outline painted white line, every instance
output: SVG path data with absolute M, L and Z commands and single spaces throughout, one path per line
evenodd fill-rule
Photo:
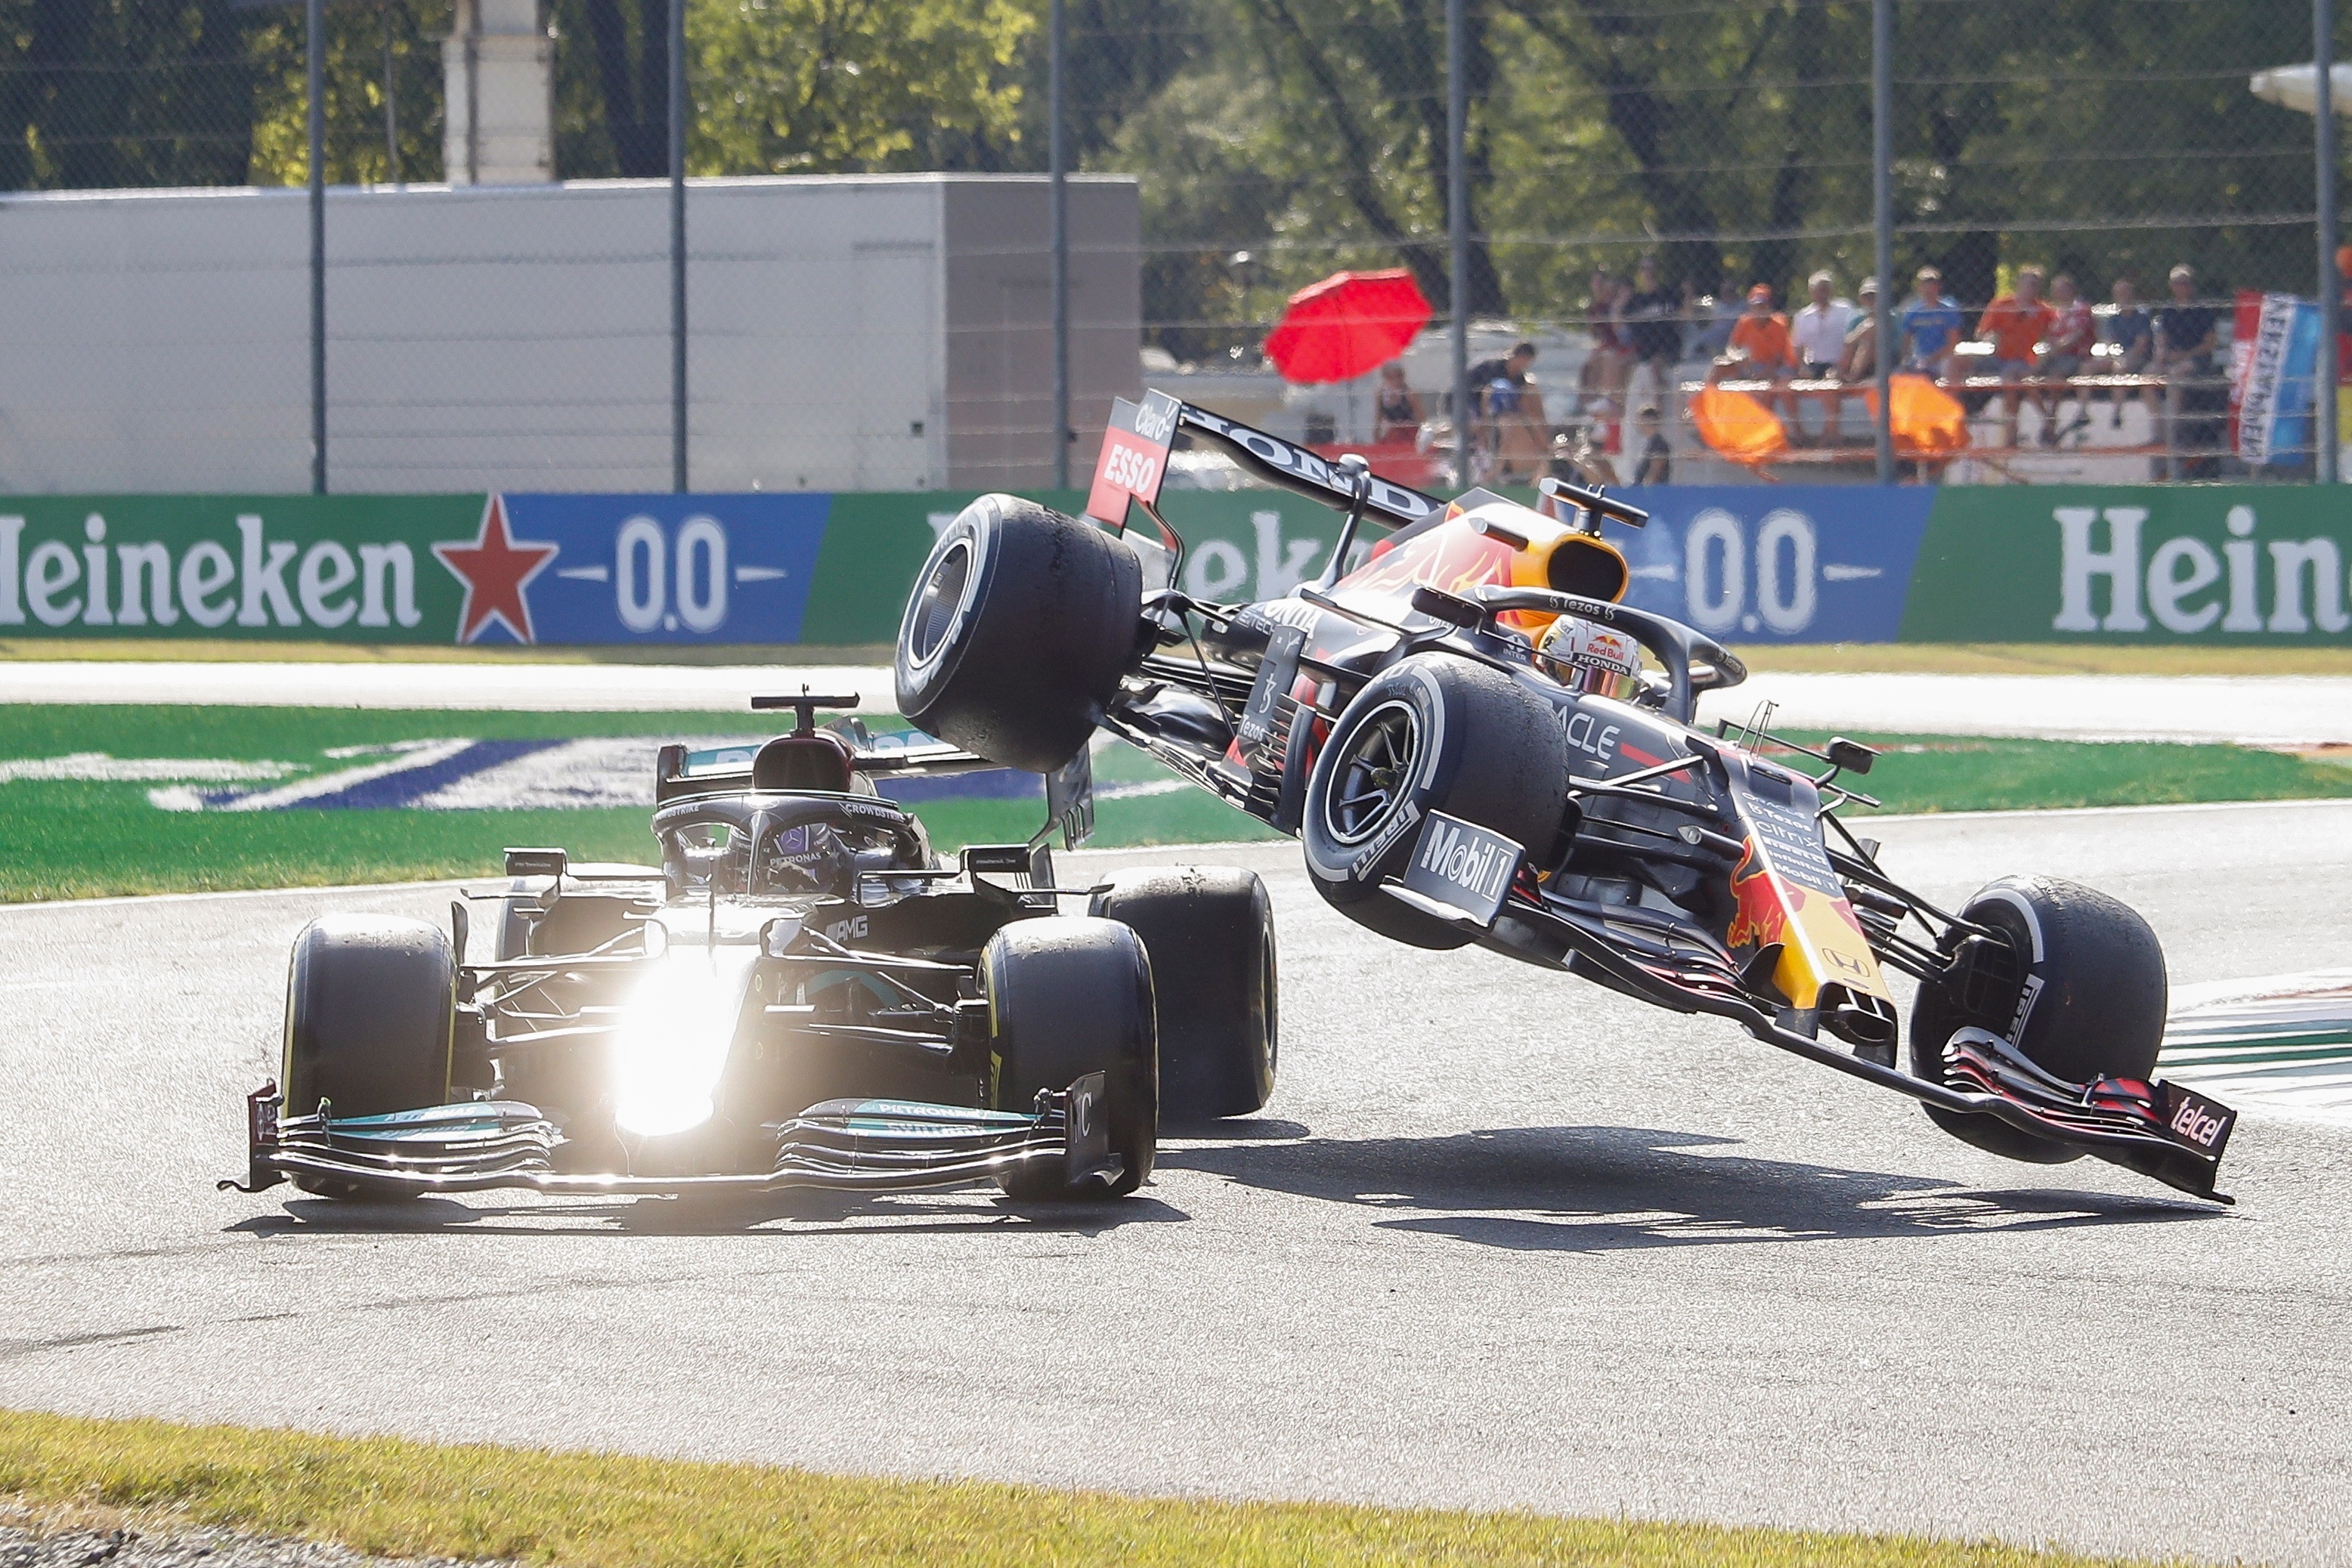
M 864 713 L 887 713 L 895 701 L 892 671 L 881 666 L 683 666 L 622 664 L 141 663 L 25 662 L 0 664 L 0 703 L 197 706 L 262 706 L 378 709 L 556 711 L 748 712 L 751 696 L 810 690 L 856 691 Z
M 226 783 L 275 779 L 302 769 L 300 763 L 215 758 L 119 758 L 103 752 L 84 752 L 52 758 L 0 760 L 0 783 L 17 781 L 149 782 L 179 781 Z

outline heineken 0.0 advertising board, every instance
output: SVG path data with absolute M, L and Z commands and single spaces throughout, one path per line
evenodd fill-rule
M 402 497 L 58 497 L 0 501 L 0 638 L 176 638 L 437 643 L 875 645 L 892 641 L 908 588 L 933 540 L 972 493 L 618 496 L 512 493 Z M 1632 601 L 1733 643 L 2000 642 L 2343 643 L 2352 636 L 2352 507 L 2332 491 L 2296 486 L 1896 488 L 1759 486 L 1662 487 L 1628 492 L 1654 513 L 1647 529 L 1608 528 L 1633 567 Z M 1274 491 L 1170 492 L 1162 508 L 1187 541 L 1178 585 L 1202 599 L 1233 601 L 1280 597 L 1321 570 L 1339 531 L 1339 516 L 1305 498 Z M 1084 503 L 1076 492 L 1038 497 L 1068 511 Z

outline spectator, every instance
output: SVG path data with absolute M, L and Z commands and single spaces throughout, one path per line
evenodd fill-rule
M 1833 378 L 1843 382 L 1851 383 L 1874 379 L 1877 371 L 1876 334 L 1877 280 L 1870 277 L 1861 285 L 1855 313 L 1848 328 Z
M 1796 361 L 1787 319 L 1773 309 L 1770 286 L 1759 282 L 1749 288 L 1747 309 L 1732 329 L 1726 355 L 1717 361 L 1709 376 L 1710 383 L 1732 372 L 1771 381 L 1771 406 L 1785 421 L 1790 418 L 1789 382 Z
M 1607 403 L 1606 413 L 1613 414 L 1625 387 L 1634 353 L 1622 321 L 1622 305 L 1631 289 L 1614 278 L 1604 267 L 1593 269 L 1584 319 L 1593 345 L 1580 375 L 1580 385 L 1586 411 Z
M 1613 465 L 1596 431 L 1596 421 L 1581 423 L 1573 432 L 1563 430 L 1552 441 L 1548 471 L 1550 476 L 1593 489 L 1620 483 Z
M 1683 355 L 1683 297 L 1661 285 L 1657 258 L 1644 255 L 1637 264 L 1633 290 L 1624 298 L 1623 315 L 1635 372 L 1649 371 L 1652 396 L 1663 403 L 1670 395 L 1674 370 Z
M 1790 330 L 1800 372 L 1810 380 L 1833 377 L 1854 312 L 1854 307 L 1845 299 L 1833 297 L 1834 277 L 1828 269 L 1812 273 L 1808 284 L 1810 301 L 1791 320 Z
M 1664 485 L 1671 483 L 1672 457 L 1671 447 L 1662 433 L 1662 415 L 1660 406 L 1654 403 L 1644 403 L 1636 414 L 1637 430 L 1642 444 L 1633 483 L 1639 485 Z
M 2172 267 L 2168 278 L 2172 300 L 2155 312 L 2153 364 L 2157 372 L 2164 375 L 2203 376 L 2211 374 L 2212 357 L 2217 346 L 2217 312 L 2196 301 L 2196 278 L 2193 269 L 2185 264 Z
M 1506 482 L 1522 469 L 1531 478 L 1546 450 L 1544 413 L 1540 395 L 1528 371 L 1538 354 L 1532 341 L 1520 341 L 1506 356 L 1479 362 L 1469 369 L 1468 377 L 1475 418 L 1478 450 L 1491 454 L 1496 482 Z
M 1968 329 L 1965 314 L 1959 308 L 1943 298 L 1941 272 L 1931 265 L 1920 267 L 1915 277 L 1917 292 L 1915 301 L 1902 311 L 1897 323 L 1899 341 L 1906 350 L 1900 367 L 1948 381 L 1956 347 Z
M 2129 277 L 2117 277 L 2111 287 L 2114 308 L 2105 326 L 2108 340 L 2116 349 L 2116 373 L 2137 376 L 2148 373 L 2154 352 L 2153 326 L 2149 317 L 2137 302 L 2136 286 Z M 2114 401 L 2115 427 L 2120 430 L 2122 403 L 2136 398 L 2148 408 L 2152 423 L 2156 418 L 2157 405 L 2145 388 L 2135 388 L 2118 394 Z
M 1792 318 L 1790 331 L 1800 375 L 1810 381 L 1834 380 L 1855 308 L 1843 298 L 1833 298 L 1834 276 L 1826 269 L 1814 272 L 1808 281 L 1810 302 Z M 1843 398 L 1832 392 L 1825 402 L 1823 443 L 1833 444 L 1839 432 Z M 1802 432 L 1790 433 L 1801 440 Z
M 1411 441 L 1417 438 L 1425 416 L 1421 398 L 1407 386 L 1404 367 L 1397 361 L 1383 365 L 1376 400 L 1373 442 Z
M 2056 312 L 2040 297 L 2043 275 L 2038 267 L 2028 266 L 2019 269 L 2012 294 L 1998 297 L 1982 314 L 1977 334 L 1993 344 L 1994 370 L 2002 382 L 2002 444 L 2015 446 L 2021 384 L 2033 374 L 2041 344 L 2056 325 Z
M 2055 446 L 2061 438 L 2055 417 L 2063 384 L 2088 370 L 2093 364 L 2093 352 L 2097 338 L 2097 323 L 2088 301 L 2082 298 L 2071 275 L 2061 273 L 2052 280 L 2052 307 L 2056 318 L 2037 366 L 2045 384 L 2039 396 L 2042 423 L 2038 440 L 2042 446 Z M 2079 428 L 2088 415 L 2079 416 L 2074 428 Z
M 2179 453 L 2185 446 L 2210 444 L 2212 434 L 2210 412 L 2200 406 L 2210 394 L 2191 383 L 2211 379 L 2217 340 L 2218 312 L 2196 301 L 2196 273 L 2187 264 L 2174 266 L 2168 277 L 2172 299 L 2154 313 L 2152 370 L 2165 378 L 2165 417 L 2169 479 L 2184 478 Z

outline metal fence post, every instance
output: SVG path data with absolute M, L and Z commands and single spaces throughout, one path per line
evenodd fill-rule
M 310 332 L 311 396 L 312 493 L 327 494 L 326 279 L 324 248 L 324 123 L 323 82 L 325 52 L 323 0 L 308 0 L 306 13 L 307 156 L 309 164 Z
M 1451 246 L 1451 351 L 1456 487 L 1466 487 L 1470 482 L 1472 434 L 1468 390 L 1468 324 L 1470 295 L 1468 274 L 1468 201 L 1466 168 L 1466 123 L 1467 107 L 1465 0 L 1446 0 L 1446 63 L 1448 102 L 1448 224 Z
M 686 0 L 668 0 L 668 144 L 670 187 L 670 274 L 671 292 L 673 489 L 679 494 L 688 490 L 687 250 L 685 166 L 687 120 Z
M 2321 335 L 2315 401 L 2315 478 L 2320 484 L 2335 483 L 2338 471 L 2337 389 L 2340 371 L 2337 351 L 2342 283 L 2336 258 L 2338 238 L 2336 203 L 2337 148 L 2332 100 L 2333 0 L 2314 0 L 2315 163 L 2315 207 Z
M 1876 470 L 1878 483 L 1890 486 L 1896 478 L 1892 429 L 1891 386 L 1895 355 L 1894 305 L 1896 283 L 1894 274 L 1893 224 L 1893 72 L 1894 19 L 1893 0 L 1873 0 L 1873 167 L 1874 261 L 1878 280 L 1874 325 L 1874 367 L 1879 413 L 1875 424 Z
M 1053 482 L 1056 489 L 1069 488 L 1071 422 L 1067 173 L 1067 150 L 1065 125 L 1066 0 L 1051 0 L 1049 49 L 1049 219 L 1051 240 L 1050 284 L 1053 343 Z

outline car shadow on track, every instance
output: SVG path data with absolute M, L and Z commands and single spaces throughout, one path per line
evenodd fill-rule
M 797 1236 L 882 1233 L 896 1235 L 966 1234 L 992 1229 L 1090 1237 L 1129 1225 L 1181 1222 L 1191 1218 L 1183 1210 L 1147 1195 L 1108 1203 L 1020 1204 L 972 1191 L 956 1198 L 841 1198 L 820 1194 L 774 1196 L 751 1199 L 643 1197 L 583 1202 L 558 1200 L 522 1204 L 433 1197 L 382 1204 L 292 1197 L 279 1211 L 253 1216 L 225 1228 L 225 1231 L 264 1237 L 303 1235 L 444 1235 L 451 1237 L 511 1236 L 541 1238 L 740 1236 L 782 1239 Z
M 1989 1191 L 1936 1178 L 1761 1158 L 1729 1153 L 1738 1140 L 1653 1129 L 1587 1126 L 1508 1129 L 1423 1138 L 1205 1143 L 1161 1151 L 1162 1167 L 1217 1174 L 1244 1186 L 1392 1211 L 1377 1225 L 1509 1249 L 1590 1252 L 1675 1247 L 1959 1235 L 1994 1230 L 2042 1230 L 2099 1225 L 2167 1223 L 2217 1217 L 2221 1211 L 2192 1200 L 2042 1187 Z

